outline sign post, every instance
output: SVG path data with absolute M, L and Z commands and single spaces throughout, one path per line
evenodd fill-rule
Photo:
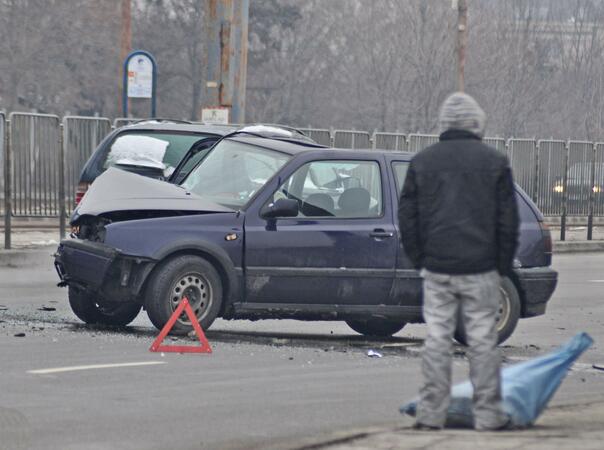
M 151 98 L 151 117 L 156 117 L 156 88 L 157 68 L 155 59 L 149 52 L 138 50 L 130 53 L 124 61 L 123 72 L 123 86 L 122 102 L 123 116 L 128 118 L 128 98 Z

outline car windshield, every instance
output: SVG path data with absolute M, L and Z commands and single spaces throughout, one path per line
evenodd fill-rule
M 164 176 L 169 176 L 191 146 L 199 140 L 207 136 L 203 134 L 181 133 L 150 132 L 127 132 L 118 136 L 112 144 L 103 168 L 119 165 L 128 165 L 153 167 L 164 171 Z
M 190 173 L 182 184 L 184 188 L 198 195 L 214 202 L 231 208 L 238 209 L 245 205 L 251 198 L 289 159 L 289 155 L 275 151 L 229 140 L 223 140 L 215 147 L 201 163 Z

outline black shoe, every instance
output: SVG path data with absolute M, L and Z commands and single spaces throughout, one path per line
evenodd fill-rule
M 417 422 L 413 425 L 412 429 L 422 431 L 437 431 L 441 430 L 441 427 L 429 425 L 418 422 Z

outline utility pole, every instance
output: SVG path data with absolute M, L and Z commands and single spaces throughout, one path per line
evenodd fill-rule
M 131 0 L 121 0 L 121 22 L 120 45 L 120 61 L 118 66 L 120 70 L 119 81 L 122 80 L 122 66 L 126 58 L 132 49 L 131 39 L 132 41 L 131 22 Z M 121 99 L 125 88 L 120 81 L 119 92 L 118 98 Z
M 453 6 L 457 6 L 458 15 L 457 28 L 457 43 L 456 47 L 457 59 L 457 90 L 463 93 L 465 85 L 465 61 L 467 41 L 467 0 L 453 0 Z
M 202 104 L 202 110 L 227 110 L 229 114 L 229 122 L 234 123 L 241 123 L 245 121 L 245 97 L 248 39 L 248 28 L 249 0 L 207 0 L 208 4 L 207 24 L 208 36 L 207 79 L 204 98 Z

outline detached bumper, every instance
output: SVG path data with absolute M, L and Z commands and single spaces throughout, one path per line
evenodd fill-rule
M 138 295 L 147 276 L 153 267 L 155 262 L 148 259 L 124 254 L 117 249 L 101 243 L 75 239 L 62 241 L 55 255 L 55 267 L 61 280 L 60 285 L 67 285 L 74 286 L 82 290 L 93 291 L 99 296 L 116 301 L 129 301 Z
M 534 317 L 545 313 L 547 303 L 550 299 L 556 287 L 558 278 L 558 273 L 554 270 L 548 267 L 531 268 L 517 269 L 515 271 L 520 287 L 523 304 L 521 313 L 521 317 Z

